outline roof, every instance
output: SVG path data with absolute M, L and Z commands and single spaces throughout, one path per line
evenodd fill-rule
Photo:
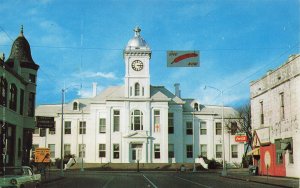
M 195 114 L 204 115 L 214 115 L 218 117 L 219 118 L 221 118 L 222 114 L 222 106 L 216 105 L 203 105 L 198 102 L 194 99 L 182 99 L 186 102 L 185 103 L 183 107 L 183 112 L 190 113 L 194 112 L 193 105 L 196 101 L 200 106 L 199 111 L 195 111 Z M 238 114 L 238 113 L 234 108 L 230 107 L 224 106 L 224 117 L 227 118 L 235 118 L 239 117 Z
M 6 62 L 10 67 L 12 67 L 14 66 L 14 62 L 17 61 L 19 62 L 21 67 L 30 68 L 36 70 L 40 67 L 33 61 L 31 54 L 31 51 L 30 46 L 26 38 L 24 37 L 23 32 L 23 26 L 19 35 L 15 41 L 14 42 L 12 46 L 10 55 Z
M 150 100 L 155 101 L 164 101 L 169 102 L 172 104 L 184 104 L 184 101 L 182 100 L 164 87 L 165 86 L 150 86 Z M 128 100 L 128 98 L 125 98 L 125 95 L 124 86 L 111 86 L 113 87 L 109 87 L 103 91 L 98 95 L 92 99 L 90 100 L 93 102 L 103 102 L 111 100 Z
M 185 103 L 182 99 L 175 95 L 163 86 L 151 86 L 150 95 L 152 100 L 169 100 L 171 104 L 183 104 Z
M 61 104 L 55 104 L 51 105 L 40 105 L 36 107 L 35 111 L 35 115 L 38 116 L 56 116 L 57 114 L 61 109 Z
M 88 113 L 89 111 L 91 100 L 90 98 L 85 98 L 83 99 L 75 99 L 68 103 L 64 104 L 64 113 L 82 113 L 82 109 L 83 111 L 83 113 Z M 61 104 L 47 104 L 43 105 L 40 105 L 36 107 L 35 112 L 36 116 L 57 116 L 57 114 L 60 114 L 62 110 L 61 108 L 62 108 Z M 78 102 L 79 104 L 79 110 L 73 110 L 73 104 L 74 102 Z

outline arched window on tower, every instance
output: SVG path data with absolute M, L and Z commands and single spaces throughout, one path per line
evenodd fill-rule
M 143 130 L 143 113 L 139 110 L 134 110 L 131 114 L 131 130 Z
M 3 77 L 1 77 L 0 80 L 0 105 L 7 106 L 7 82 L 5 78 Z
M 10 109 L 14 110 L 15 111 L 16 111 L 17 105 L 17 88 L 15 84 L 11 84 L 10 89 L 10 100 L 9 105 Z
M 140 84 L 139 83 L 135 83 L 135 96 L 139 96 L 140 94 Z

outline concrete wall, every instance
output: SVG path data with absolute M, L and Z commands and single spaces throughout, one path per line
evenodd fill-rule
M 300 148 L 298 147 L 300 134 L 300 78 L 300 55 L 294 55 L 289 58 L 286 63 L 285 63 L 277 69 L 269 72 L 262 78 L 256 81 L 252 82 L 250 87 L 251 99 L 252 126 L 253 130 L 260 129 L 265 127 L 269 129 L 270 137 L 270 142 L 274 143 L 276 139 L 281 139 L 292 138 L 293 142 L 293 149 L 294 161 L 291 165 L 287 160 L 286 167 L 286 176 L 293 176 L 297 174 L 297 177 L 300 177 L 298 172 L 300 171 Z M 284 117 L 282 117 L 281 106 L 281 100 L 280 96 L 282 93 L 284 97 Z M 261 108 L 261 103 L 263 103 L 264 122 L 262 125 L 260 120 Z

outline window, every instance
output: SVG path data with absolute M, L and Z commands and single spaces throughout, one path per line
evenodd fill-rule
M 192 122 L 186 122 L 186 134 L 189 135 L 193 135 L 193 127 Z
M 186 157 L 189 158 L 193 158 L 193 145 L 186 145 Z
M 54 121 L 54 127 L 53 128 L 49 128 L 49 133 L 50 135 L 54 135 L 56 132 L 56 123 Z
M 174 144 L 169 144 L 168 147 L 168 157 L 170 158 L 174 158 Z
M 99 144 L 99 157 L 102 158 L 106 157 L 106 145 L 104 144 Z
M 71 134 L 71 121 L 65 121 L 64 134 Z
M 86 145 L 84 144 L 79 144 L 79 151 L 78 149 L 79 153 L 78 156 L 84 158 L 85 156 L 85 151 Z
M 222 124 L 219 122 L 217 122 L 216 125 L 216 135 L 221 135 L 222 133 Z
M 35 127 L 33 134 L 39 134 L 39 128 Z
M 55 144 L 48 144 L 48 148 L 50 148 L 50 158 L 55 158 Z
M 222 158 L 222 144 L 217 144 L 216 147 L 216 158 Z
M 285 151 L 287 150 L 289 155 L 288 156 L 288 162 L 289 164 L 293 164 L 294 163 L 293 150 L 293 139 L 291 138 L 285 138 L 284 141 L 284 147 L 281 148 Z
M 207 145 L 205 144 L 201 144 L 200 147 L 200 155 L 203 157 L 207 157 Z
M 35 107 L 35 93 L 31 93 L 33 92 L 29 93 L 28 102 L 28 116 L 33 117 L 34 117 Z
M 1 77 L 0 80 L 0 105 L 7 106 L 7 82 L 5 78 L 3 77 Z
M 139 83 L 135 83 L 135 96 L 139 96 L 140 94 L 140 84 Z
M 10 109 L 14 110 L 15 111 L 16 111 L 17 105 L 17 89 L 15 84 L 11 84 L 10 89 L 10 98 L 9 105 Z
M 118 110 L 114 110 L 113 113 L 113 131 L 115 132 L 119 131 L 120 127 L 120 111 Z
M 158 110 L 154 110 L 154 132 L 160 132 L 160 111 Z
M 144 96 L 144 87 L 142 87 L 142 96 Z
M 199 111 L 199 107 L 198 103 L 194 103 L 194 111 Z
M 238 158 L 238 146 L 236 145 L 231 145 L 231 157 L 234 158 Z
M 40 137 L 45 137 L 46 135 L 46 128 L 40 128 Z
M 113 144 L 113 158 L 115 159 L 119 159 L 119 153 L 120 151 L 119 144 Z
M 139 110 L 134 110 L 131 114 L 131 130 L 143 130 L 143 113 Z
M 72 154 L 71 153 L 71 145 L 69 144 L 64 144 L 64 156 Z
M 200 135 L 206 135 L 207 133 L 207 129 L 206 122 L 201 122 L 200 125 Z
M 79 124 L 79 134 L 86 134 L 86 122 L 84 121 L 80 121 Z
M 100 118 L 99 123 L 99 133 L 105 133 L 106 131 L 106 119 L 104 118 Z
M 23 115 L 24 101 L 24 91 L 22 88 L 20 91 L 20 114 Z
M 235 135 L 237 133 L 238 129 L 237 122 L 231 122 L 231 126 L 230 129 L 231 135 Z
M 36 83 L 36 76 L 33 74 L 29 74 L 29 82 L 34 83 Z
M 154 158 L 156 159 L 160 159 L 160 144 L 154 144 Z
M 73 110 L 78 110 L 78 104 L 79 103 L 75 102 L 73 104 Z
M 169 134 L 173 134 L 174 132 L 174 114 L 172 113 L 168 113 L 168 132 Z
M 276 164 L 282 164 L 283 162 L 283 153 L 281 148 L 281 144 L 282 140 L 280 139 L 276 139 L 278 140 L 275 140 L 276 155 Z
M 263 101 L 261 101 L 260 104 L 260 121 L 263 126 L 264 123 L 264 116 L 263 105 Z
M 282 93 L 284 92 L 280 93 L 280 116 L 281 120 L 285 119 L 284 103 L 284 93 Z

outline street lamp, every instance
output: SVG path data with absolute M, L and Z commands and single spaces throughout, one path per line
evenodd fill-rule
M 191 120 L 193 120 L 192 124 L 193 128 L 193 172 L 196 172 L 195 163 L 195 156 L 194 158 L 195 154 L 195 132 L 194 119 L 195 109 L 195 105 L 193 108 L 193 119 Z
M 220 91 L 222 103 L 222 138 L 223 142 L 222 144 L 222 148 L 223 152 L 222 150 L 223 165 L 222 176 L 226 176 L 227 175 L 227 171 L 225 161 L 225 140 L 224 131 L 225 133 L 224 124 L 224 104 L 223 93 L 224 91 L 214 87 L 210 86 L 205 86 L 204 89 L 209 88 L 217 90 L 219 93 Z
M 81 172 L 85 171 L 84 170 L 83 163 L 83 152 L 85 148 L 84 149 L 83 140 L 83 125 L 84 125 L 83 121 L 84 123 L 83 118 L 83 109 L 82 112 L 82 139 L 81 152 L 82 163 L 81 166 Z
M 73 85 L 75 86 L 71 86 L 67 88 L 62 89 L 61 92 L 62 90 L 62 94 L 61 98 L 62 96 L 61 111 L 62 115 L 61 116 L 61 165 L 60 163 L 61 171 L 61 176 L 64 176 L 63 169 L 63 157 L 64 159 L 63 152 L 63 135 L 64 119 L 64 102 L 65 94 L 66 90 L 70 88 L 71 87 L 75 87 L 80 85 Z M 82 87 L 81 84 L 80 87 Z
M 65 175 L 63 173 L 63 124 L 64 126 L 63 122 L 64 124 L 63 120 L 64 122 L 63 117 L 64 113 L 63 109 L 64 101 L 64 97 L 65 89 L 62 89 L 62 104 L 61 108 L 62 112 L 61 119 L 61 176 Z

